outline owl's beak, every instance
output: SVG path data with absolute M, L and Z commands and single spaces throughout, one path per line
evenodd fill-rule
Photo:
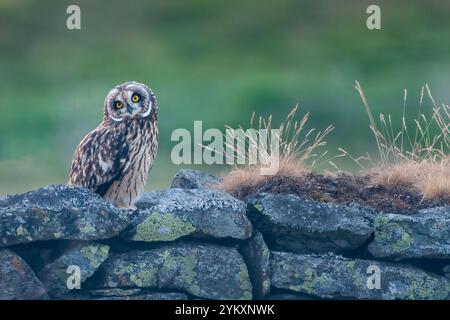
M 130 114 L 133 114 L 133 110 L 132 105 L 131 107 L 128 103 L 126 107 L 128 111 Z

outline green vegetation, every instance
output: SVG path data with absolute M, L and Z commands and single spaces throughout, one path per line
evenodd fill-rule
M 311 112 L 311 127 L 322 128 L 332 123 L 336 128 L 327 140 L 329 149 L 341 147 L 355 156 L 376 150 L 358 94 L 354 90 L 354 80 L 359 80 L 370 99 L 373 112 L 390 114 L 397 119 L 402 117 L 403 89 L 407 87 L 411 101 L 418 101 L 421 87 L 428 82 L 438 103 L 450 101 L 448 86 L 450 82 L 450 3 L 442 1 L 410 1 L 382 2 L 382 31 L 369 31 L 365 26 L 367 1 L 353 0 L 338 4 L 328 1 L 306 1 L 283 0 L 276 3 L 269 1 L 244 0 L 231 4 L 227 1 L 129 1 L 76 1 L 82 12 L 82 31 L 69 31 L 65 28 L 66 8 L 72 1 L 28 0 L 2 0 L 0 7 L 0 194 L 26 191 L 45 184 L 66 182 L 72 153 L 83 136 L 101 121 L 103 98 L 111 87 L 128 79 L 148 83 L 156 93 L 159 101 L 160 149 L 147 189 L 159 189 L 167 186 L 172 176 L 180 167 L 171 164 L 170 151 L 174 143 L 170 141 L 171 130 L 181 127 L 191 129 L 194 120 L 204 120 L 203 128 L 247 125 L 252 112 L 263 115 L 273 114 L 277 124 L 298 102 L 304 112 Z M 357 169 L 355 162 L 342 157 L 337 165 L 344 169 Z M 223 167 L 202 168 L 212 172 L 227 169 Z

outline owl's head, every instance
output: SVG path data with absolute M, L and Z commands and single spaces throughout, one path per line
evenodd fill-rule
M 131 81 L 114 87 L 106 96 L 104 106 L 104 116 L 106 120 L 108 118 L 116 122 L 120 122 L 126 119 L 136 119 L 149 117 L 151 114 L 155 114 L 157 106 L 155 95 L 146 85 L 137 82 Z

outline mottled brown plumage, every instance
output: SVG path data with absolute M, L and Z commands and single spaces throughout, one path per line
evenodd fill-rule
M 152 91 L 145 85 L 134 82 L 127 82 L 112 89 L 105 99 L 103 120 L 98 127 L 85 136 L 76 149 L 73 158 L 68 185 L 81 186 L 99 194 L 113 203 L 116 207 L 132 207 L 135 198 L 142 192 L 146 182 L 147 175 L 151 169 L 158 148 L 157 109 L 157 101 Z

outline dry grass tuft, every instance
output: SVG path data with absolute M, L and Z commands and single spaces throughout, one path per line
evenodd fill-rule
M 299 177 L 303 176 L 314 168 L 319 166 L 324 162 L 328 161 L 332 164 L 332 159 L 324 160 L 328 152 L 317 153 L 318 149 L 326 145 L 325 137 L 335 128 L 328 126 L 325 130 L 317 132 L 315 128 L 307 130 L 306 125 L 309 119 L 309 114 L 305 114 L 301 119 L 296 119 L 296 114 L 299 106 L 295 106 L 280 125 L 278 138 L 279 142 L 279 165 L 278 170 L 275 175 L 262 175 L 260 170 L 270 159 L 259 157 L 259 164 L 255 165 L 235 165 L 230 172 L 227 172 L 222 181 L 215 187 L 226 192 L 234 193 L 238 190 L 247 189 L 253 189 L 274 177 Z M 273 128 L 272 119 L 272 115 L 267 118 L 259 117 L 258 126 L 256 129 L 265 129 L 269 130 Z M 259 137 L 245 136 L 248 140 L 248 144 L 258 149 L 258 154 L 267 157 L 267 150 L 261 150 L 261 145 L 257 143 Z M 237 154 L 243 154 L 243 151 L 234 145 L 227 145 Z M 253 114 L 250 127 L 253 128 L 254 116 Z
M 450 197 L 450 158 L 438 162 L 434 162 L 425 160 L 421 161 L 416 161 L 406 160 L 402 163 L 386 167 L 370 169 L 367 173 L 373 183 L 380 185 L 390 186 L 413 187 L 420 191 L 425 199 L 433 199 Z
M 449 128 L 450 124 L 450 109 L 448 105 L 437 106 L 428 85 L 422 88 L 418 113 L 411 126 L 407 124 L 406 110 L 407 90 L 404 91 L 403 115 L 400 131 L 395 133 L 391 116 L 380 114 L 378 124 L 373 116 L 362 89 L 357 81 L 356 88 L 362 98 L 370 123 L 370 128 L 374 135 L 379 153 L 379 161 L 374 161 L 369 157 L 373 168 L 368 169 L 361 165 L 360 158 L 355 161 L 364 169 L 365 175 L 369 176 L 372 183 L 389 186 L 412 187 L 418 190 L 422 195 L 424 199 L 450 198 L 450 158 L 449 154 L 450 142 Z M 431 116 L 427 117 L 422 108 L 425 90 L 432 105 Z
M 254 166 L 235 167 L 223 177 L 223 179 L 217 186 L 218 189 L 229 193 L 234 193 L 238 190 L 247 189 L 256 189 L 265 182 L 272 176 L 261 175 L 260 171 L 261 167 L 259 164 Z M 308 169 L 294 157 L 290 156 L 291 157 L 282 157 L 279 161 L 279 169 L 276 176 L 295 177 L 303 177 L 308 171 Z

